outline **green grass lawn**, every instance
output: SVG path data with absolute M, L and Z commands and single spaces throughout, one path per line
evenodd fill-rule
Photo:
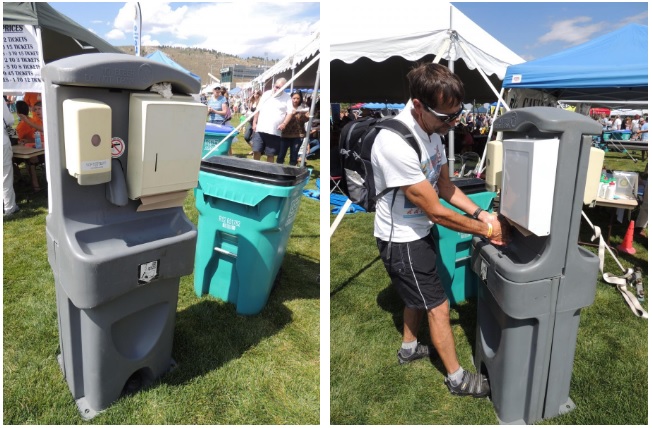
M 98 424 L 319 424 L 319 306 L 319 203 L 303 197 L 291 234 L 278 285 L 271 295 L 268 304 L 260 314 L 248 317 L 236 315 L 234 305 L 222 302 L 209 296 L 197 297 L 194 292 L 192 275 L 181 278 L 172 356 L 179 365 L 150 388 L 120 399 L 90 422 Z M 45 217 L 47 213 L 47 195 L 45 191 L 32 196 L 29 183 L 19 182 L 16 187 L 21 211 L 3 224 L 4 245 L 3 332 L 3 424 L 77 424 L 83 423 L 55 357 L 59 352 L 54 279 L 47 258 L 45 231 Z M 191 191 L 183 207 L 189 218 L 197 225 L 197 213 Z M 246 156 L 250 147 L 239 136 L 233 146 L 234 156 Z M 308 187 L 313 187 L 320 168 L 318 160 L 308 162 L 314 170 Z
M 402 424 L 420 425 L 497 424 L 492 403 L 487 399 L 451 396 L 443 382 L 445 371 L 438 357 L 401 366 L 397 363 L 396 352 L 400 346 L 402 331 L 402 302 L 392 286 L 378 253 L 373 236 L 373 214 L 346 215 L 331 240 L 330 259 L 331 263 L 330 388 L 331 424 Z M 598 278 L 596 297 L 592 305 L 582 309 L 569 396 L 578 407 L 568 414 L 540 422 L 540 424 L 627 424 L 648 425 L 648 321 L 634 316 L 617 290 Z M 473 370 L 476 321 L 476 301 L 471 299 L 451 310 L 451 322 L 460 364 Z M 634 243 L 635 255 L 621 254 L 619 259 L 625 267 L 639 266 L 643 269 L 645 286 L 647 292 L 648 264 L 647 240 L 636 236 Z M 609 169 L 643 172 L 645 162 L 634 163 L 627 155 L 609 152 L 604 165 Z M 608 209 L 583 207 L 592 222 L 606 231 L 611 213 Z M 613 225 L 612 244 L 622 243 L 629 221 Z M 620 273 L 616 263 L 607 254 L 605 262 L 605 272 Z M 584 221 L 580 229 L 580 241 L 589 242 L 592 232 Z M 430 343 L 427 326 L 424 321 L 418 336 L 420 341 Z M 647 310 L 648 304 L 646 300 L 642 305 Z

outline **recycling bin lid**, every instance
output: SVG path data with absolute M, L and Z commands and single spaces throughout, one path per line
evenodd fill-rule
M 485 181 L 479 178 L 473 177 L 454 177 L 456 178 L 451 178 L 451 182 L 457 186 L 465 194 L 471 194 L 486 191 Z
M 305 181 L 308 176 L 309 172 L 306 168 L 301 168 L 266 162 L 239 158 L 228 156 L 213 156 L 201 161 L 200 171 L 201 171 L 238 179 L 265 184 L 286 187 L 294 186 Z
M 235 129 L 231 126 L 227 125 L 221 125 L 207 122 L 205 126 L 205 133 L 223 134 L 225 135 L 229 133 Z

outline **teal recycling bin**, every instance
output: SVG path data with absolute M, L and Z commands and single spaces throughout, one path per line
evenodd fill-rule
M 435 223 L 431 230 L 439 249 L 437 260 L 437 268 L 445 291 L 451 305 L 457 304 L 466 301 L 470 298 L 477 296 L 478 284 L 477 275 L 472 271 L 471 260 L 472 255 L 471 246 L 473 235 L 452 230 Z M 484 191 L 467 195 L 473 202 L 487 211 L 492 213 L 492 201 L 497 193 Z M 460 214 L 465 214 L 442 199 L 442 205 Z
M 303 189 L 309 178 L 307 169 L 232 157 L 217 156 L 201 161 L 198 185 L 195 191 L 196 206 L 199 212 L 198 233 L 195 262 L 194 286 L 197 296 L 208 294 L 224 301 L 235 304 L 237 313 L 245 315 L 257 314 L 264 308 L 283 260 L 291 230 L 298 211 Z
M 229 133 L 233 131 L 233 127 L 226 125 L 219 125 L 211 123 L 206 123 L 203 147 L 202 152 L 202 157 L 206 156 L 210 151 L 224 139 Z M 234 138 L 239 134 L 236 132 L 223 143 L 217 147 L 217 149 L 211 152 L 209 156 L 213 156 L 228 155 L 229 148 L 230 148 Z

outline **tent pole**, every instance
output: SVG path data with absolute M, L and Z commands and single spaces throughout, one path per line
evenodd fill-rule
M 476 173 L 476 177 L 479 179 L 485 162 L 488 144 L 492 136 L 494 124 L 498 114 L 498 112 L 501 106 L 502 97 L 504 92 L 504 88 L 501 88 L 500 94 L 498 98 L 497 104 L 494 113 L 489 131 L 487 135 L 487 143 L 485 146 L 482 157 L 480 163 L 476 165 L 474 172 Z
M 448 155 L 449 177 L 454 177 L 454 172 L 455 155 L 454 151 L 455 135 L 454 128 L 450 128 L 448 134 Z M 454 6 L 450 5 L 449 10 L 449 43 L 454 36 L 453 27 L 453 7 Z M 454 74 L 454 61 L 451 56 L 449 56 L 448 65 L 449 70 Z
M 301 147 L 309 148 L 310 134 L 312 128 L 312 124 L 317 97 L 317 93 L 319 89 L 320 79 L 320 63 L 319 61 L 317 68 L 315 83 L 311 104 L 309 116 L 309 119 L 307 123 L 306 132 L 303 143 Z M 301 157 L 301 168 L 305 167 L 306 153 L 304 152 Z
M 455 155 L 454 150 L 455 136 L 454 127 L 451 127 L 448 132 L 448 157 L 449 173 L 449 177 L 454 177 L 454 171 Z M 448 67 L 451 73 L 454 73 L 454 61 L 450 58 L 448 62 Z

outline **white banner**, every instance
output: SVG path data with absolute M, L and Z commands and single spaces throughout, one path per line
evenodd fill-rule
M 3 25 L 3 92 L 43 92 L 43 84 L 41 78 L 41 66 L 40 62 L 38 38 L 34 27 L 29 25 Z

